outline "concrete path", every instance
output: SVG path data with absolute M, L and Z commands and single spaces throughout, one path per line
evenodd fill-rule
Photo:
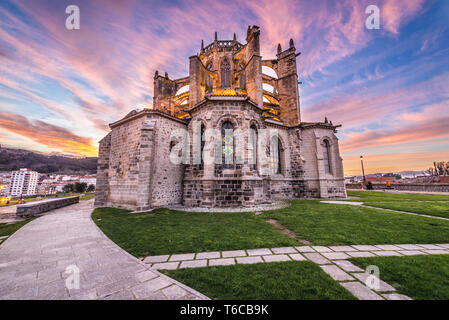
M 306 246 L 250 249 L 180 254 L 153 256 L 146 257 L 143 261 L 154 269 L 167 269 L 172 270 L 186 268 L 193 268 L 213 266 L 225 266 L 239 264 L 249 264 L 307 260 L 318 264 L 324 272 L 338 282 L 360 300 L 412 300 L 408 297 L 397 293 L 395 288 L 369 273 L 353 264 L 347 259 L 361 257 L 429 255 L 449 254 L 449 244 L 400 244 L 394 245 L 389 244 L 385 245 L 361 245 L 329 246 Z
M 208 299 L 206 296 L 162 274 L 125 252 L 103 234 L 90 218 L 93 207 L 93 201 L 82 201 L 78 204 L 56 210 L 27 224 L 0 245 L 0 299 L 166 299 Z M 79 278 L 79 290 L 77 288 Z

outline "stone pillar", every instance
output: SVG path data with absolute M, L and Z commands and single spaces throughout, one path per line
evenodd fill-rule
M 278 76 L 278 91 L 280 99 L 280 117 L 282 122 L 287 125 L 291 126 L 299 124 L 301 120 L 300 115 L 300 109 L 297 68 L 296 59 L 296 50 L 291 40 L 290 48 L 282 52 L 277 54 L 277 58 L 278 62 L 276 67 L 276 71 Z
M 143 124 L 141 130 L 140 143 L 139 160 L 138 191 L 136 206 L 136 211 L 143 211 L 151 208 L 152 196 L 152 187 L 153 165 L 152 167 L 155 151 L 154 144 L 155 146 L 155 134 L 156 122 L 155 120 L 147 119 Z
M 94 203 L 95 207 L 99 207 L 106 206 L 107 204 L 109 193 L 109 163 L 111 147 L 111 133 L 110 133 L 102 139 L 99 144 L 99 155 L 97 165 L 97 176 L 96 185 L 95 198 Z

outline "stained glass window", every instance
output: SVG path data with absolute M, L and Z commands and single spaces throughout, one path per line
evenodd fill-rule
M 213 82 L 212 77 L 208 74 L 206 77 L 206 92 L 211 92 L 213 87 Z M 207 67 L 207 70 L 211 71 L 212 69 L 212 65 L 210 62 Z
M 228 121 L 222 124 L 222 152 L 223 158 L 224 168 L 231 168 L 233 167 L 234 159 L 234 137 L 233 126 L 231 122 Z
M 205 127 L 202 123 L 201 128 L 201 140 L 200 157 L 201 161 L 200 166 L 200 170 L 203 170 L 204 168 L 204 155 L 205 137 Z
M 230 88 L 230 66 L 227 60 L 224 60 L 221 67 L 221 87 L 224 88 Z

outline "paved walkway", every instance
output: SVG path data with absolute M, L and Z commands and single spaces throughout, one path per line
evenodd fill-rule
M 360 300 L 411 300 L 407 296 L 396 293 L 395 288 L 379 279 L 377 287 L 368 285 L 367 280 L 370 275 L 346 259 L 361 257 L 400 256 L 449 254 L 449 244 L 398 244 L 396 245 L 363 245 L 341 246 L 306 246 L 250 249 L 244 250 L 221 251 L 153 256 L 146 257 L 143 261 L 154 269 L 167 269 L 172 270 L 176 269 L 215 266 L 293 261 L 303 261 L 308 260 L 317 264 L 328 274 Z
M 82 201 L 78 204 L 56 210 L 27 224 L 0 245 L 0 299 L 208 299 L 207 297 L 188 287 L 162 274 L 125 252 L 103 234 L 90 218 L 93 207 L 93 201 Z M 68 289 L 65 283 L 76 284 L 76 268 L 79 268 L 79 289 Z

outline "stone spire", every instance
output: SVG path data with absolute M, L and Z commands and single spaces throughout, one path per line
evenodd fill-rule
M 281 45 L 279 42 L 277 49 L 277 53 L 280 54 L 282 51 Z

